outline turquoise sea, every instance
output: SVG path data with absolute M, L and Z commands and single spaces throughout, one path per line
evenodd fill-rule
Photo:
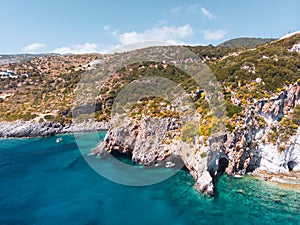
M 180 171 L 167 180 L 157 184 L 141 187 L 124 186 L 110 181 L 102 177 L 91 168 L 83 158 L 77 146 L 73 135 L 64 135 L 47 138 L 19 139 L 0 139 L 0 225 L 14 224 L 19 225 L 28 224 L 59 225 L 63 224 L 94 225 L 98 224 L 109 225 L 139 225 L 158 224 L 167 225 L 172 224 L 201 225 L 216 225 L 273 224 L 296 225 L 300 224 L 300 193 L 295 191 L 281 189 L 250 177 L 239 179 L 222 176 L 218 184 L 218 198 L 208 198 L 201 195 L 194 187 L 194 181 L 186 171 Z M 92 149 L 97 143 L 91 138 L 89 133 L 79 135 L 85 146 L 86 150 Z M 57 144 L 55 139 L 62 136 L 63 141 Z M 104 165 L 110 162 L 94 158 Z M 102 139 L 105 133 L 99 133 Z M 116 169 L 110 173 L 119 173 Z

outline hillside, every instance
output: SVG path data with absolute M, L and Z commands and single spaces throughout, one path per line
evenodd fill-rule
M 35 119 L 38 121 L 56 120 L 64 123 L 64 118 L 60 112 L 68 112 L 72 106 L 73 100 L 73 91 L 77 83 L 80 79 L 80 73 L 93 67 L 89 63 L 98 59 L 102 55 L 68 55 L 64 56 L 56 55 L 44 55 L 32 58 L 33 59 L 16 63 L 5 64 L 1 66 L 1 71 L 13 71 L 16 77 L 0 78 L 0 121 L 13 121 L 18 119 L 27 120 Z M 66 123 L 71 122 L 69 117 Z
M 254 89 L 249 91 L 254 94 L 257 93 L 256 98 L 261 98 L 264 96 L 259 92 L 269 93 L 270 94 L 274 93 L 279 89 L 298 80 L 300 64 L 299 55 L 300 53 L 292 50 L 294 45 L 299 42 L 300 37 L 299 33 L 287 39 L 280 40 L 264 45 L 258 47 L 254 49 L 240 51 L 230 54 L 218 61 L 210 63 L 209 64 L 211 68 L 217 77 L 218 80 L 223 83 L 231 84 L 235 83 L 234 88 L 239 89 L 243 88 L 246 84 L 249 85 L 257 79 L 262 81 L 260 82 L 256 82 Z M 246 92 L 243 89 L 242 92 Z
M 298 79 L 299 69 L 299 60 L 298 53 L 290 51 L 299 38 L 299 34 L 292 37 L 260 46 L 255 49 L 234 48 L 222 46 L 209 46 L 187 47 L 207 63 L 223 86 L 226 98 L 228 114 L 231 117 L 256 99 L 273 96 L 284 88 Z M 30 77 L 0 79 L 1 101 L 0 105 L 1 111 L 0 120 L 10 120 L 22 119 L 53 120 L 70 122 L 70 116 L 61 115 L 71 111 L 73 99 L 73 91 L 83 72 L 93 67 L 87 63 L 105 57 L 101 55 L 68 55 L 64 56 L 54 55 L 43 55 L 22 63 L 11 63 L 0 66 L 2 70 L 11 70 L 21 74 L 31 74 Z M 100 91 L 102 99 L 99 103 L 103 106 L 96 114 L 98 120 L 109 119 L 111 101 L 125 85 L 138 78 L 148 75 L 161 76 L 183 84 L 190 93 L 198 89 L 192 80 L 178 70 L 169 65 L 158 64 L 150 62 L 132 64 L 129 68 L 118 70 L 113 80 L 107 80 L 104 89 Z M 232 99 L 242 103 L 237 106 L 233 105 Z M 228 95 L 232 90 L 236 93 L 234 98 Z
M 0 55 L 0 66 L 3 65 L 13 63 L 18 63 L 30 60 L 34 58 L 45 56 L 57 55 L 59 54 L 50 53 L 48 54 L 12 54 Z
M 218 45 L 221 46 L 234 48 L 239 47 L 248 47 L 253 48 L 276 40 L 277 39 L 269 38 L 249 38 L 243 37 L 245 38 L 237 38 L 226 41 Z

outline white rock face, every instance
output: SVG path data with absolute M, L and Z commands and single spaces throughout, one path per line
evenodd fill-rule
M 278 147 L 274 145 L 268 144 L 262 144 L 262 142 L 259 146 L 259 149 L 261 152 L 260 170 L 263 170 L 275 173 L 280 173 L 287 172 L 290 170 L 296 171 L 300 171 L 300 134 L 298 129 L 298 134 L 292 138 L 293 140 L 291 146 L 281 152 L 278 151 Z
M 200 191 L 205 192 L 211 195 L 212 195 L 214 191 L 213 188 L 212 182 L 212 178 L 209 173 L 208 171 L 204 171 L 200 177 L 198 178 L 197 183 L 198 188 L 199 186 Z
M 296 52 L 300 53 L 300 43 L 296 44 L 294 44 L 290 51 Z

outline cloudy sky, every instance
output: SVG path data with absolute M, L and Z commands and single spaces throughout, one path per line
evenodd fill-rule
M 216 45 L 226 40 L 237 37 L 280 37 L 287 33 L 300 30 L 300 1 L 296 0 L 209 0 L 204 1 L 178 0 L 46 0 L 8 0 L 0 0 L 0 25 L 1 29 L 0 42 L 0 54 L 21 53 L 42 53 L 46 52 L 65 53 L 111 52 L 115 47 L 143 41 L 157 41 L 172 44 L 206 45 L 211 44 Z

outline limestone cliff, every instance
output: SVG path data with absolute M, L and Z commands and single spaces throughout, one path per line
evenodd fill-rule
M 197 182 L 197 185 L 202 192 L 212 195 L 213 193 L 213 178 L 207 169 L 209 156 L 204 150 L 195 152 L 196 145 L 192 143 L 187 143 L 179 139 L 181 133 L 179 132 L 181 125 L 177 119 L 165 118 L 160 118 L 162 119 L 147 116 L 143 116 L 141 120 L 132 120 L 126 121 L 122 124 L 110 130 L 103 141 L 94 149 L 93 154 L 104 155 L 107 153 L 113 153 L 116 151 L 131 157 L 134 162 L 148 166 L 164 166 L 168 167 L 173 166 L 180 169 L 184 166 L 189 170 L 191 174 Z M 217 169 L 213 172 L 216 176 L 217 174 Z M 209 146 L 206 151 L 210 151 Z M 217 166 L 212 167 L 217 168 Z
M 291 118 L 293 113 L 300 102 L 300 91 L 299 84 L 296 83 L 289 86 L 276 97 L 268 99 L 258 100 L 241 114 L 237 119 L 237 124 L 233 132 L 218 133 L 210 137 L 204 144 L 199 140 L 202 138 L 196 135 L 195 141 L 188 143 L 182 140 L 180 132 L 182 125 L 177 119 L 165 118 L 159 118 L 144 116 L 139 120 L 133 119 L 128 120 L 109 130 L 104 140 L 94 149 L 93 153 L 99 155 L 107 152 L 112 153 L 116 151 L 130 156 L 134 162 L 145 165 L 158 165 L 167 166 L 174 165 L 174 158 L 180 158 L 185 166 L 194 178 L 197 186 L 201 192 L 211 195 L 214 195 L 214 185 L 219 175 L 225 172 L 231 175 L 238 174 L 242 175 L 254 171 L 264 171 L 278 173 L 292 171 L 300 171 L 300 130 L 295 127 L 285 127 L 282 121 L 287 121 Z M 243 121 L 243 126 L 238 125 L 240 121 Z M 286 131 L 290 129 L 290 133 Z M 280 133 L 283 129 L 284 133 Z

